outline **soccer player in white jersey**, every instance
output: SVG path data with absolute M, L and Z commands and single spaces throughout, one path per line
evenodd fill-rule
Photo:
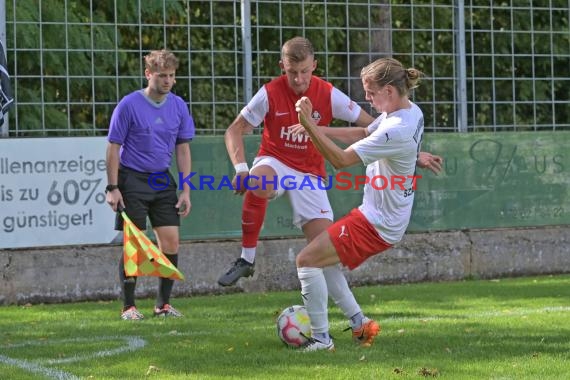
M 381 58 L 362 68 L 361 75 L 366 99 L 381 115 L 366 128 L 320 128 L 311 120 L 312 102 L 305 96 L 296 103 L 299 120 L 315 146 L 336 169 L 362 164 L 367 165 L 366 174 L 369 181 L 365 185 L 362 204 L 336 222 L 310 242 L 298 255 L 296 261 L 302 296 L 311 320 L 311 337 L 304 347 L 305 351 L 334 350 L 334 344 L 329 332 L 327 301 L 327 283 L 323 274 L 323 269 L 339 263 L 352 270 L 369 258 L 390 248 L 401 240 L 409 223 L 414 199 L 416 165 L 422 139 L 424 122 L 422 110 L 409 99 L 409 91 L 417 86 L 422 72 L 414 68 L 406 68 L 397 60 L 390 58 Z M 343 150 L 332 141 L 341 137 L 354 143 Z M 303 127 L 293 127 L 295 133 L 302 133 Z M 363 346 L 373 343 L 362 341 Z
M 318 177 L 326 177 L 325 164 L 322 156 L 313 146 L 308 136 L 300 135 L 294 136 L 289 127 L 299 125 L 295 104 L 303 95 L 311 99 L 312 109 L 311 118 L 320 126 L 327 129 L 334 118 L 357 124 L 354 128 L 362 131 L 375 120 L 346 95 L 330 83 L 312 74 L 317 66 L 312 43 L 304 37 L 295 37 L 283 43 L 280 66 L 284 73 L 263 86 L 243 109 L 225 132 L 225 141 L 229 156 L 236 170 L 234 185 L 248 178 L 248 173 L 252 175 L 249 184 L 243 183 L 236 189 L 236 193 L 244 195 L 242 210 L 242 248 L 241 255 L 226 273 L 217 280 L 221 286 L 232 286 L 242 277 L 253 276 L 257 244 L 269 200 L 286 195 L 291 205 L 293 223 L 302 230 L 308 243 L 333 223 L 333 214 L 326 190 L 318 186 Z M 379 330 L 377 323 L 366 317 L 357 303 L 339 266 L 329 266 L 324 271 L 328 291 L 332 299 L 347 318 L 354 338 L 370 343 Z M 245 149 L 243 137 L 263 123 L 263 133 L 258 153 L 250 172 L 245 160 Z M 285 190 L 283 186 L 275 186 L 269 182 L 264 185 L 264 178 L 270 179 L 281 178 L 294 178 L 293 182 L 298 184 L 309 178 L 313 184 L 312 188 L 297 188 Z M 418 158 L 418 165 L 438 173 L 441 168 L 441 157 L 423 151 Z
M 326 130 L 334 118 L 355 123 L 363 131 L 374 119 L 357 104 L 330 83 L 313 75 L 317 62 L 314 57 L 314 49 L 310 41 L 303 37 L 294 37 L 283 44 L 280 65 L 285 73 L 264 85 L 244 108 L 226 131 L 225 140 L 229 156 L 236 169 L 234 184 L 247 178 L 249 169 L 245 161 L 243 135 L 250 133 L 256 127 L 263 123 L 263 132 L 259 151 L 251 170 L 252 180 L 237 187 L 236 193 L 245 195 L 242 210 L 242 254 L 227 272 L 219 278 L 218 283 L 223 286 L 232 286 L 239 278 L 253 275 L 257 244 L 269 199 L 275 199 L 286 194 L 292 207 L 293 224 L 301 228 L 308 242 L 333 224 L 333 214 L 326 190 L 318 186 L 318 177 L 326 177 L 324 159 L 311 143 L 307 136 L 293 134 L 289 129 L 292 125 L 299 125 L 295 104 L 303 95 L 312 99 L 312 119 Z M 339 266 L 330 266 L 323 272 L 328 285 L 327 289 L 333 301 L 337 304 L 349 321 L 353 336 L 364 337 L 368 340 L 373 339 L 379 329 L 375 321 L 365 317 L 355 299 Z M 313 189 L 296 188 L 285 191 L 284 187 L 264 183 L 264 178 L 271 179 L 293 177 L 296 184 L 310 178 Z M 429 155 L 427 162 L 437 163 L 438 156 Z

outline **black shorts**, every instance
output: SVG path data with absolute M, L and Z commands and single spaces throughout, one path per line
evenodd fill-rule
M 142 230 L 146 230 L 146 221 L 148 217 L 153 228 L 164 226 L 180 226 L 180 217 L 178 214 L 178 210 L 175 206 L 178 201 L 176 181 L 169 171 L 164 172 L 165 176 L 156 176 L 156 173 L 143 173 L 121 166 L 118 175 L 118 186 L 123 198 L 126 214 L 137 227 Z M 118 212 L 115 223 L 115 230 L 123 230 L 123 219 Z M 158 185 L 161 189 L 157 190 Z M 149 176 L 151 180 L 149 184 Z

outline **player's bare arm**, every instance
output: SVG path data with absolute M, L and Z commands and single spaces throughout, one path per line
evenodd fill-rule
M 310 116 L 312 111 L 312 105 L 310 101 L 307 97 L 302 97 L 296 104 L 296 109 L 298 113 L 300 123 L 302 124 L 311 138 L 314 145 L 329 162 L 337 169 L 339 169 L 351 166 L 361 162 L 360 158 L 352 148 L 348 148 L 344 150 L 337 146 L 330 138 L 325 135 L 324 130 L 327 128 L 321 128 L 316 125 Z
M 361 127 L 366 127 L 370 125 L 375 119 L 375 118 L 362 109 L 361 110 L 358 118 L 354 123 L 355 125 Z
M 345 144 L 351 144 L 364 138 L 368 135 L 367 127 L 331 127 L 323 129 L 324 134 L 335 141 Z
M 245 120 L 242 115 L 238 115 L 226 131 L 224 135 L 224 139 L 229 157 L 234 166 L 240 163 L 244 163 L 246 162 L 244 146 L 243 135 L 251 134 L 253 130 L 253 126 Z
M 367 128 L 365 127 L 325 127 L 319 126 L 324 134 L 328 137 L 334 140 L 334 141 L 349 145 L 364 138 L 368 135 Z M 301 134 L 306 134 L 305 129 L 302 124 L 296 124 L 288 128 L 292 133 L 296 135 Z
M 224 139 L 229 157 L 236 170 L 236 175 L 232 181 L 232 185 L 235 190 L 234 193 L 242 196 L 247 190 L 246 181 L 249 173 L 246 161 L 245 150 L 245 146 L 243 138 L 244 135 L 253 133 L 253 127 L 240 113 L 228 128 L 224 135 Z M 237 182 L 239 177 L 240 182 L 239 187 Z
M 176 145 L 175 149 L 177 165 L 179 172 L 183 174 L 183 178 L 185 178 L 190 174 L 191 170 L 191 155 L 189 143 L 182 143 Z M 188 216 L 191 210 L 190 192 L 190 188 L 188 184 L 184 183 L 182 191 L 179 195 L 178 201 L 175 207 L 179 210 L 178 213 L 182 218 Z

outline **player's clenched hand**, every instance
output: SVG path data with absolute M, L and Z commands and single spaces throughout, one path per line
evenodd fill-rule
M 417 165 L 421 168 L 431 170 L 433 173 L 438 174 L 441 172 L 442 168 L 443 158 L 439 156 L 432 154 L 428 152 L 419 152 L 417 161 Z
M 311 117 L 312 109 L 312 103 L 308 97 L 301 97 L 296 103 L 296 110 L 298 114 L 299 121 L 305 128 L 309 128 L 315 126 L 313 121 Z
M 249 172 L 246 171 L 242 172 L 237 172 L 232 181 L 232 186 L 234 190 L 234 194 L 239 195 L 244 195 L 247 190 L 247 182 L 249 179 Z

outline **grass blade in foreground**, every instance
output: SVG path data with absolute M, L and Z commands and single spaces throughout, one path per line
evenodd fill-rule
M 367 314 L 382 324 L 382 332 L 372 347 L 366 350 L 352 344 L 350 332 L 341 332 L 348 324 L 335 305 L 330 307 L 331 331 L 335 338 L 336 352 L 301 353 L 285 347 L 276 335 L 275 316 L 286 306 L 301 303 L 299 292 L 285 292 L 205 296 L 176 300 L 176 306 L 187 317 L 178 319 L 148 318 L 142 321 L 123 321 L 119 319 L 120 302 L 96 302 L 69 304 L 0 307 L 0 372 L 5 379 L 69 379 L 80 378 L 103 379 L 218 379 L 222 378 L 275 379 L 319 378 L 326 379 L 397 379 L 431 377 L 446 379 L 565 379 L 570 372 L 570 275 L 510 279 L 380 286 L 355 288 L 355 294 Z M 153 300 L 143 300 L 137 306 L 148 315 L 153 306 Z

